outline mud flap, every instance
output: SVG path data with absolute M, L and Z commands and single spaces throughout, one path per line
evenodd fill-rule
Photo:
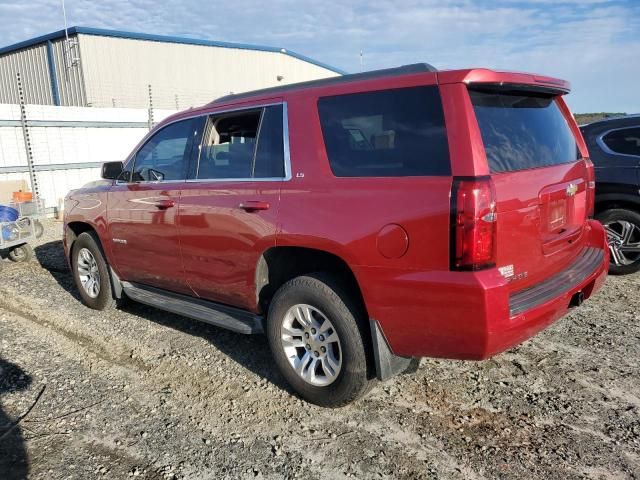
M 400 373 L 402 373 L 416 364 L 413 358 L 400 357 L 394 354 L 391 350 L 377 321 L 370 318 L 370 325 L 377 378 L 382 381 L 386 380 Z
M 123 295 L 123 287 L 121 282 L 119 278 L 111 266 L 109 266 L 112 288 L 113 295 L 115 299 L 120 300 Z

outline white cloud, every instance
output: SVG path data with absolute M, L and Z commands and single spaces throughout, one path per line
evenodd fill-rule
M 522 71 L 533 71 L 570 80 L 575 88 L 569 100 L 576 111 L 640 111 L 640 98 L 637 94 L 636 78 L 640 77 L 640 10 L 630 2 L 607 0 L 542 0 L 534 2 L 507 0 L 492 2 L 477 0 L 459 0 L 450 2 L 409 0 L 359 0 L 348 2 L 336 0 L 308 3 L 290 0 L 215 2 L 187 0 L 177 3 L 165 3 L 149 0 L 67 0 L 68 23 L 89 26 L 281 46 L 351 71 L 359 71 L 359 50 L 364 49 L 365 68 L 369 69 L 426 61 L 440 68 L 481 66 Z M 62 17 L 58 0 L 32 0 L 28 3 L 0 2 L 0 17 L 14 28 L 0 31 L 0 44 L 6 44 L 62 28 Z

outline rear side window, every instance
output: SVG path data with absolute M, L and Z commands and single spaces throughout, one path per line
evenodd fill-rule
M 284 155 L 283 110 L 282 104 L 255 110 L 229 113 L 210 116 L 201 147 L 196 178 L 204 180 L 267 178 L 284 178 Z
M 602 138 L 607 147 L 615 153 L 629 155 L 640 156 L 640 127 L 633 128 L 627 128 L 611 131 Z
M 556 165 L 576 161 L 579 157 L 579 152 L 575 138 L 568 124 L 553 97 L 522 93 L 505 93 L 476 90 L 470 90 L 470 95 L 480 129 L 491 173 L 508 172 Z
M 252 168 L 257 135 L 261 112 L 257 111 L 238 113 L 210 117 L 209 123 L 201 149 L 197 179 L 246 179 L 251 177 Z
M 284 145 L 283 122 L 283 105 L 278 105 L 265 108 L 259 129 L 259 134 L 252 177 L 257 178 L 279 178 L 285 176 L 284 165 Z
M 447 139 L 442 106 L 439 91 L 436 86 L 425 86 L 327 97 L 319 98 L 318 109 L 327 153 L 333 173 L 339 177 L 442 176 L 451 174 Z

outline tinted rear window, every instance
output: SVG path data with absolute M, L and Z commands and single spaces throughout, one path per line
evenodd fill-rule
M 575 138 L 557 104 L 552 97 L 542 96 L 520 93 L 501 93 L 469 90 L 485 148 L 490 171 L 496 173 L 551 166 L 574 161 L 580 157 Z
M 440 95 L 437 86 L 428 86 L 324 97 L 317 102 L 326 149 L 332 170 L 337 177 L 441 176 L 450 174 L 449 152 Z

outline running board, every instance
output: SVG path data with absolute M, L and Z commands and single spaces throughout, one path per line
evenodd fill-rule
M 207 323 L 239 333 L 246 334 L 258 334 L 264 332 L 263 317 L 240 309 L 155 288 L 123 281 L 122 286 L 124 293 L 135 301 L 167 311 Z

